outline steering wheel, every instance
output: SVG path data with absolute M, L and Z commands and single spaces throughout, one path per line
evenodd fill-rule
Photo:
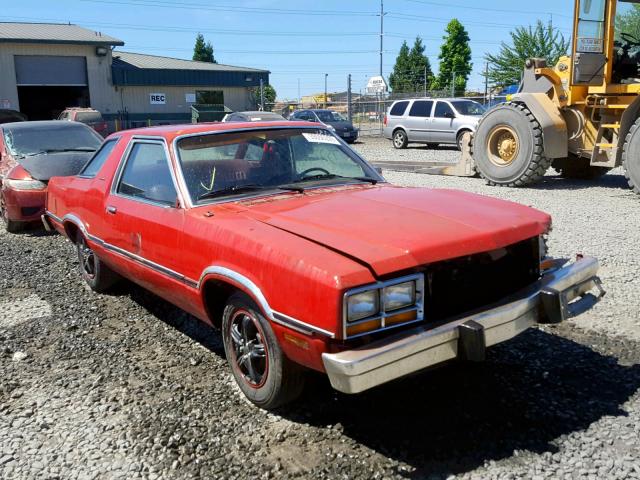
M 331 173 L 327 170 L 323 168 L 319 167 L 312 167 L 300 173 L 299 176 L 301 178 L 306 178 L 310 173 L 315 171 L 320 172 L 327 175 L 331 175 Z
M 631 46 L 640 46 L 640 40 L 639 40 L 633 35 L 629 33 L 623 32 L 621 34 L 620 32 L 620 37 Z

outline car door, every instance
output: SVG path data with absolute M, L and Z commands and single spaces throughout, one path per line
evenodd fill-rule
M 181 246 L 184 217 L 183 201 L 179 195 L 166 144 L 163 139 L 133 138 L 115 176 L 110 191 L 105 200 L 105 221 L 111 223 L 111 228 L 105 230 L 107 247 L 129 260 L 129 272 L 134 279 L 143 286 L 167 298 L 172 298 L 175 293 L 176 282 L 181 283 L 181 268 L 179 251 Z
M 410 142 L 429 142 L 433 141 L 430 134 L 431 126 L 431 113 L 434 101 L 430 100 L 416 100 L 410 107 L 406 122 L 407 133 Z
M 439 143 L 456 143 L 456 130 L 453 125 L 456 117 L 454 110 L 448 102 L 444 101 L 437 101 L 434 110 L 432 124 L 431 123 L 433 141 Z

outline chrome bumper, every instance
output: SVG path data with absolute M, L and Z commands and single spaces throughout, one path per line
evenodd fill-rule
M 569 303 L 593 289 L 598 289 L 597 299 L 605 294 L 597 274 L 599 264 L 595 258 L 584 257 L 571 264 L 544 275 L 541 280 L 499 306 L 456 319 L 431 329 L 422 326 L 359 348 L 333 354 L 323 353 L 323 362 L 332 385 L 337 390 L 349 394 L 357 393 L 437 364 L 456 358 L 465 358 L 471 360 L 483 360 L 486 347 L 498 344 L 513 338 L 537 323 L 559 323 L 570 316 Z

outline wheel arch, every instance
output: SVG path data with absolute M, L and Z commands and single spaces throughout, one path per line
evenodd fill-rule
M 512 102 L 516 103 L 520 103 L 527 107 L 540 125 L 542 131 L 544 155 L 549 159 L 564 158 L 568 156 L 568 135 L 566 122 L 557 105 L 544 93 L 517 93 L 512 98 Z

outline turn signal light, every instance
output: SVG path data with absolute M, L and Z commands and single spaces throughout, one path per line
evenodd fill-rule
M 385 327 L 411 322 L 417 320 L 417 312 L 415 311 L 408 312 L 388 317 L 385 320 Z
M 349 337 L 358 335 L 377 330 L 381 329 L 381 319 L 376 319 L 353 325 L 347 326 L 347 335 Z

